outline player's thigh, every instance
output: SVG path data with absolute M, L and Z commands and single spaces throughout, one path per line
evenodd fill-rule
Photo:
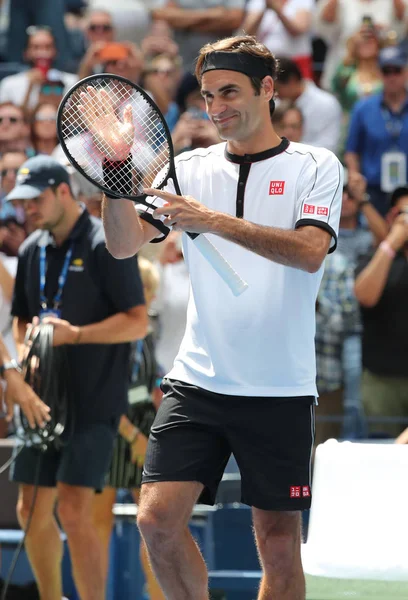
M 230 428 L 231 446 L 241 472 L 241 493 L 243 502 L 259 509 L 270 511 L 296 511 L 310 508 L 311 498 L 310 482 L 311 478 L 311 459 L 314 437 L 314 398 L 310 397 L 300 398 L 250 398 L 246 407 L 242 403 L 240 408 L 236 407 Z
M 200 482 L 205 487 L 200 502 L 212 504 L 215 499 L 216 491 L 231 452 L 228 440 L 220 427 L 220 408 L 206 393 L 195 386 L 169 381 L 162 386 L 165 393 L 150 433 L 149 442 L 144 465 L 143 484 L 162 482 Z

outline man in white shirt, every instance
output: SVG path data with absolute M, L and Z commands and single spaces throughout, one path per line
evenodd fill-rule
M 41 91 L 43 95 L 56 93 L 54 83 L 62 83 L 63 89 L 59 90 L 60 96 L 76 82 L 78 76 L 51 68 L 56 58 L 57 52 L 54 36 L 48 27 L 28 27 L 27 34 L 27 43 L 24 58 L 30 69 L 4 78 L 0 84 L 0 103 L 9 102 L 32 109 L 37 105 Z
M 186 331 L 174 366 L 163 382 L 164 398 L 152 429 L 146 459 L 138 521 L 154 570 L 168 600 L 208 600 L 208 583 L 206 567 L 187 529 L 194 502 L 214 503 L 217 486 L 232 451 L 241 471 L 242 501 L 252 506 L 255 533 L 264 573 L 258 600 L 305 600 L 305 584 L 300 557 L 300 511 L 310 506 L 310 463 L 313 440 L 316 380 L 314 343 L 315 327 L 315 303 L 327 252 L 335 249 L 341 204 L 342 168 L 332 152 L 282 140 L 274 131 L 271 120 L 277 64 L 266 47 L 247 35 L 207 44 L 200 52 L 196 70 L 209 117 L 226 143 L 184 153 L 176 159 L 177 176 L 184 196 L 177 196 L 170 182 L 163 191 L 150 189 L 144 191 L 155 198 L 158 208 L 139 215 L 132 202 L 105 198 L 103 215 L 108 248 L 118 259 L 133 255 L 145 242 L 162 240 L 172 229 L 206 234 L 249 284 L 245 293 L 236 298 L 199 252 L 192 241 L 183 234 L 183 250 L 191 281 Z M 129 148 L 122 143 L 116 164 L 106 160 L 105 177 L 113 168 L 119 181 L 129 181 Z M 100 134 L 96 125 L 92 134 Z
M 301 110 L 304 120 L 303 142 L 314 146 L 326 148 L 336 153 L 338 148 L 341 134 L 342 114 L 341 106 L 335 97 L 328 92 L 317 87 L 314 83 L 303 78 L 299 68 L 294 61 L 288 58 L 283 57 L 279 59 L 280 68 L 276 85 L 279 98 L 292 102 Z

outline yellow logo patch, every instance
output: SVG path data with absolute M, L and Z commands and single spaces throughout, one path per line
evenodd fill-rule
M 29 174 L 30 172 L 31 171 L 27 168 L 21 168 L 19 172 L 19 174 Z
M 77 258 L 72 261 L 72 264 L 76 266 L 83 266 L 83 260 L 81 258 Z

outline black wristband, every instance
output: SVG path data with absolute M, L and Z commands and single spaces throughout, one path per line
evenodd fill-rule
M 114 194 L 104 193 L 109 198 L 116 199 L 124 195 L 130 196 L 132 193 L 132 170 L 133 164 L 131 153 L 124 161 L 112 161 L 105 158 L 102 163 L 104 186 Z

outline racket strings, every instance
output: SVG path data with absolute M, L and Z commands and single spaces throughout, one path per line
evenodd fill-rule
M 105 157 L 113 161 L 118 159 L 118 152 L 126 155 L 129 150 L 132 157 L 132 191 L 131 196 L 136 197 L 143 196 L 143 187 L 160 186 L 167 176 L 170 168 L 170 150 L 162 118 L 141 93 L 127 83 L 112 77 L 94 79 L 77 88 L 67 100 L 61 112 L 61 132 L 67 149 L 71 157 L 89 178 L 109 191 L 120 193 L 121 187 L 120 170 L 110 169 L 108 176 L 103 174 L 102 164 Z M 131 119 L 126 119 L 126 111 L 130 111 Z M 83 92 L 88 95 L 84 100 Z M 89 93 L 89 86 L 94 91 Z

